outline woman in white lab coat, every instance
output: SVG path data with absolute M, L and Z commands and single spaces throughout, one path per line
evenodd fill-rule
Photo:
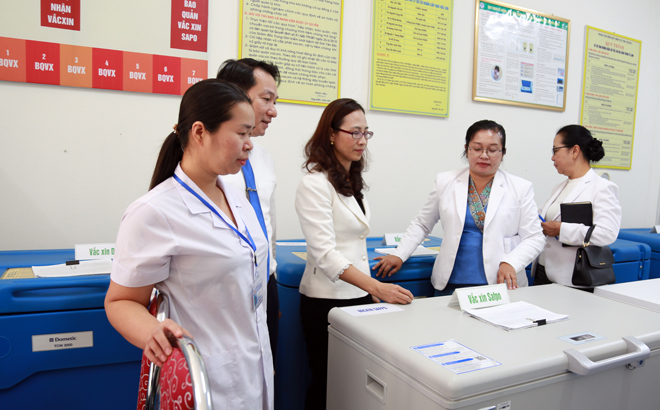
M 544 242 L 534 200 L 533 188 L 530 182 L 498 169 L 506 152 L 506 135 L 502 126 L 491 120 L 483 120 L 475 123 L 467 130 L 464 148 L 464 154 L 469 164 L 468 168 L 438 174 L 432 191 L 424 207 L 411 222 L 401 242 L 392 255 L 376 258 L 380 260 L 373 269 L 378 270 L 378 275 L 390 275 L 398 271 L 403 263 L 432 231 L 437 222 L 441 222 L 444 232 L 443 242 L 433 268 L 431 280 L 437 295 L 450 295 L 456 288 L 501 283 L 506 283 L 509 289 L 527 285 L 525 267 L 537 257 L 541 250 Z
M 390 303 L 410 303 L 414 297 L 409 291 L 397 285 L 383 283 L 371 277 L 367 255 L 366 238 L 369 233 L 369 207 L 363 192 L 365 186 L 362 177 L 362 171 L 365 167 L 367 142 L 374 134 L 369 130 L 363 108 L 353 99 L 340 99 L 332 102 L 325 108 L 315 132 L 305 147 L 305 168 L 309 171 L 303 177 L 297 188 L 295 205 L 307 246 L 306 268 L 300 284 L 301 300 L 300 312 L 312 376 L 307 392 L 305 409 L 310 410 L 321 410 L 325 408 L 326 397 L 328 346 L 327 317 L 331 308 L 372 303 L 372 296 Z
M 238 172 L 245 163 L 251 148 L 250 134 L 255 122 L 254 113 L 248 97 L 237 86 L 215 79 L 200 81 L 187 90 L 181 102 L 178 124 L 164 142 L 156 165 L 149 192 L 129 206 L 122 219 L 118 234 L 109 290 L 106 297 L 105 306 L 109 321 L 127 340 L 142 349 L 149 360 L 160 367 L 172 352 L 169 338 L 189 334 L 193 336 L 202 354 L 210 380 L 212 399 L 215 408 L 273 409 L 273 370 L 264 303 L 259 303 L 266 289 L 268 244 L 252 207 L 243 194 L 228 184 L 224 185 L 218 176 Z M 154 287 L 170 296 L 170 318 L 159 323 L 146 309 Z
M 593 138 L 589 130 L 579 125 L 569 125 L 560 129 L 554 138 L 552 150 L 552 159 L 555 167 L 560 174 L 564 175 L 568 178 L 555 187 L 548 200 L 539 210 L 539 214 L 547 222 L 542 222 L 543 233 L 547 235 L 545 247 L 534 267 L 534 285 L 554 283 L 575 287 L 572 283 L 572 276 L 577 246 L 581 246 L 589 227 L 582 224 L 561 222 L 560 203 L 592 202 L 593 222 L 596 227 L 591 235 L 590 243 L 597 246 L 606 246 L 615 241 L 619 233 L 622 212 L 618 199 L 618 185 L 598 176 L 589 165 L 603 158 L 605 154 L 600 140 Z

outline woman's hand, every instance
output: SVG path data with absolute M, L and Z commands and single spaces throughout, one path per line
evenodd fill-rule
M 506 283 L 509 290 L 516 289 L 517 287 L 517 275 L 515 269 L 510 265 L 508 263 L 502 262 L 499 267 L 497 275 L 497 282 L 498 284 L 502 283 Z
M 182 337 L 184 334 L 192 338 L 189 332 L 171 319 L 165 319 L 163 322 L 159 322 L 157 326 L 154 327 L 148 339 L 145 344 L 144 353 L 147 358 L 157 366 L 161 367 L 168 357 L 172 352 L 172 345 L 176 343 L 175 339 Z
M 376 275 L 377 277 L 382 275 L 382 277 L 390 276 L 397 272 L 401 267 L 403 263 L 402 259 L 396 256 L 392 255 L 385 256 L 380 256 L 373 259 L 380 261 L 371 269 L 374 270 L 379 269 Z
M 552 237 L 552 236 L 557 237 L 560 235 L 561 222 L 557 221 L 550 221 L 548 222 L 541 222 L 542 229 L 544 235 Z
M 407 304 L 411 303 L 414 297 L 410 291 L 398 285 L 386 283 L 379 282 L 376 286 L 375 291 L 372 295 L 379 299 L 388 303 L 403 304 Z

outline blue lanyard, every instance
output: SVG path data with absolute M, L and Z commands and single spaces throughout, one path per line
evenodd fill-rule
M 250 246 L 253 251 L 254 255 L 254 260 L 255 266 L 258 266 L 257 261 L 256 250 L 256 246 L 252 238 L 246 224 L 245 228 L 247 233 L 247 238 L 239 231 L 232 225 L 227 222 L 220 214 L 216 209 L 184 182 L 175 174 L 173 174 L 174 179 L 178 182 L 187 190 L 197 198 L 213 212 L 244 241 Z

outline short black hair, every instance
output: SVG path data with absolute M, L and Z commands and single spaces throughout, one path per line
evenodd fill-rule
M 502 147 L 502 155 L 506 154 L 506 134 L 503 126 L 491 120 L 480 120 L 471 125 L 468 129 L 466 133 L 465 143 L 466 147 L 463 155 L 466 156 L 467 154 L 467 147 L 473 138 L 476 133 L 483 130 L 490 130 L 496 133 L 499 133 L 501 137 Z
M 226 60 L 219 68 L 216 78 L 222 80 L 235 84 L 240 88 L 247 93 L 256 83 L 254 76 L 254 69 L 261 69 L 270 74 L 279 86 L 281 78 L 278 67 L 274 64 L 249 58 L 244 58 L 238 60 L 230 59 Z

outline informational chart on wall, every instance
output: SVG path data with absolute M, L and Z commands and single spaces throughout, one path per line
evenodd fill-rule
M 444 117 L 449 115 L 451 45 L 453 0 L 435 0 L 431 1 L 409 0 L 374 0 L 373 9 L 370 102 L 370 109 L 375 110 Z
M 498 2 L 476 0 L 473 78 L 473 99 L 477 101 L 515 105 L 559 111 L 565 111 L 570 31 L 570 20 Z
M 239 58 L 251 58 L 271 62 L 277 65 L 281 74 L 281 82 L 278 88 L 279 101 L 323 106 L 339 97 L 340 89 L 343 0 L 307 0 L 303 1 L 281 0 L 241 0 L 240 16 Z
M 207 78 L 208 0 L 174 0 L 156 3 L 146 0 L 116 0 L 81 4 L 81 0 L 42 0 L 38 2 L 27 2 L 19 8 L 12 2 L 4 2 L 0 7 L 0 80 L 7 81 L 150 93 L 181 95 L 193 84 Z
M 603 141 L 605 157 L 593 166 L 605 168 L 631 169 L 636 111 L 636 107 L 641 51 L 641 41 L 587 26 L 583 86 L 582 97 L 581 124 L 590 130 L 593 136 Z

